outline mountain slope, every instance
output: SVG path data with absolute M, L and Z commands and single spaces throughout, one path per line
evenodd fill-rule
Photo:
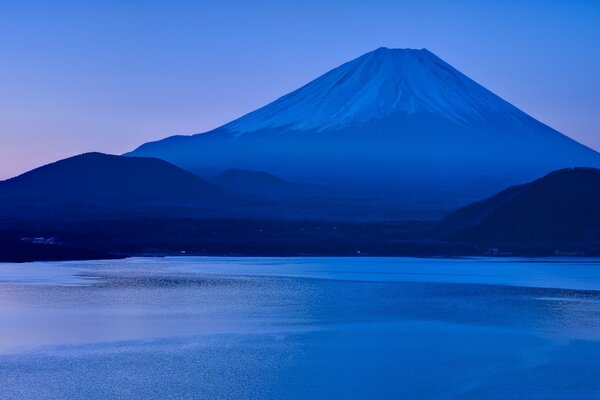
M 176 136 L 143 145 L 127 155 L 159 157 L 196 173 L 211 174 L 230 168 L 262 170 L 290 180 L 360 187 L 364 190 L 370 189 L 419 187 L 425 197 L 443 194 L 446 198 L 457 191 L 475 198 L 479 196 L 476 185 L 464 185 L 482 178 L 500 179 L 512 184 L 533 179 L 558 168 L 581 166 L 600 166 L 600 155 L 532 118 L 467 77 L 427 50 L 393 49 L 382 48 L 366 54 L 327 73 L 299 89 L 261 108 L 210 132 L 191 136 Z
M 437 227 L 438 232 L 446 238 L 457 239 L 490 244 L 510 244 L 523 246 L 555 243 L 564 244 L 577 241 L 582 242 L 598 241 L 600 237 L 600 170 L 591 168 L 575 168 L 560 170 L 527 184 L 512 187 L 483 201 L 465 207 L 447 216 Z
M 146 205 L 157 205 L 176 204 L 199 205 L 208 203 L 218 195 L 214 187 L 202 179 L 163 160 L 148 158 L 134 158 L 95 153 L 86 153 L 46 165 L 0 183 L 0 205 L 4 206 L 0 214 L 15 217 L 24 216 L 24 212 L 15 212 L 19 210 L 33 212 L 34 208 L 38 210 L 46 210 L 48 215 L 59 210 L 77 212 L 83 206 L 117 212 L 124 209 L 139 209 Z
M 490 112 L 505 114 L 507 119 L 521 120 L 524 116 L 519 110 L 465 76 L 427 50 L 379 48 L 331 71 L 305 86 L 248 115 L 224 126 L 238 135 L 250 132 L 281 127 L 291 130 L 315 130 L 320 131 L 363 123 L 397 114 L 414 114 L 424 112 L 439 116 L 459 124 L 472 124 L 486 118 Z
M 218 174 L 210 178 L 210 182 L 216 185 L 224 186 L 236 190 L 251 190 L 253 191 L 265 189 L 275 189 L 285 187 L 289 185 L 288 182 L 278 177 L 268 173 L 260 171 L 255 171 L 236 169 L 229 169 Z

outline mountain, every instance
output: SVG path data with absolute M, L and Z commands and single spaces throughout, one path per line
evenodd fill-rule
M 348 220 L 357 221 L 406 219 L 389 204 L 390 210 L 377 203 L 374 211 L 368 212 L 374 205 L 374 200 L 367 198 L 359 198 L 351 193 L 336 191 L 331 192 L 320 186 L 292 183 L 266 173 L 244 170 L 228 170 L 211 178 L 209 182 L 164 160 L 144 157 L 127 157 L 95 153 L 86 153 L 43 166 L 16 177 L 0 182 L 0 231 L 3 225 L 13 226 L 15 221 L 37 221 L 45 228 L 67 221 L 77 222 L 93 220 L 97 221 L 113 218 L 132 220 L 139 218 L 198 218 L 206 220 L 216 219 L 287 220 Z
M 266 171 L 288 180 L 358 188 L 360 192 L 376 194 L 395 189 L 395 198 L 405 200 L 412 195 L 414 204 L 424 204 L 435 197 L 449 201 L 450 197 L 463 197 L 456 204 L 482 197 L 485 192 L 472 181 L 505 181 L 507 185 L 529 181 L 558 168 L 581 166 L 600 166 L 600 154 L 576 142 L 531 117 L 464 75 L 427 50 L 380 48 L 338 67 L 300 88 L 259 109 L 210 132 L 189 136 L 175 136 L 143 145 L 127 155 L 159 157 L 192 172 L 205 175 L 232 168 Z
M 65 214 L 98 215 L 98 211 L 115 213 L 122 212 L 137 212 L 148 206 L 163 207 L 169 205 L 195 207 L 210 204 L 219 195 L 217 190 L 206 181 L 163 160 L 151 158 L 136 158 L 94 153 L 86 153 L 43 166 L 16 177 L 0 182 L 0 216 L 18 218 L 40 215 Z
M 290 183 L 278 177 L 268 173 L 260 171 L 254 171 L 239 169 L 228 169 L 210 178 L 210 182 L 215 185 L 225 187 L 235 191 L 248 192 L 254 192 L 264 190 L 276 190 L 290 187 Z
M 460 240 L 497 245 L 517 245 L 521 246 L 551 244 L 565 245 L 571 243 L 600 243 L 600 170 L 592 168 L 574 168 L 556 171 L 530 183 L 511 187 L 487 199 L 460 209 L 447 216 L 437 226 L 438 233 L 452 240 Z

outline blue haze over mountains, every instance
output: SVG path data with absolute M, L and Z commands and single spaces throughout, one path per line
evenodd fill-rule
M 231 168 L 265 171 L 288 180 L 393 192 L 411 192 L 417 201 L 432 201 L 450 206 L 471 201 L 513 184 L 529 181 L 559 168 L 581 166 L 600 166 L 600 154 L 573 140 L 529 116 L 464 75 L 427 50 L 378 48 L 327 73 L 304 86 L 257 110 L 212 131 L 191 136 L 175 136 L 143 145 L 127 155 L 161 158 L 203 176 L 215 174 Z
M 470 79 L 427 50 L 381 48 L 346 63 L 272 103 L 212 131 L 191 136 L 176 136 L 146 144 L 123 156 L 89 153 L 61 160 L 0 183 L 0 261 L 20 261 L 175 254 L 262 255 L 481 255 L 493 248 L 513 254 L 546 255 L 561 252 L 600 255 L 600 169 L 600 154 L 539 122 Z

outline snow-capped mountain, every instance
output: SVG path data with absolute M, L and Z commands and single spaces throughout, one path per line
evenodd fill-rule
M 465 76 L 427 50 L 379 48 L 339 67 L 318 78 L 307 85 L 281 98 L 269 105 L 228 124 L 226 128 L 239 134 L 265 129 L 280 128 L 323 131 L 358 124 L 365 124 L 372 120 L 386 117 L 396 114 L 414 114 L 420 112 L 429 112 L 459 124 L 468 124 L 484 119 L 489 112 L 505 113 L 517 120 L 524 116 L 515 114 L 518 110 L 492 93 Z
M 305 181 L 365 187 L 419 187 L 425 192 L 445 190 L 473 191 L 482 178 L 515 183 L 538 177 L 557 168 L 577 166 L 600 166 L 600 154 L 578 143 L 534 119 L 464 75 L 427 50 L 397 49 L 380 48 L 336 68 L 295 91 L 261 108 L 210 132 L 189 136 L 175 136 L 156 142 L 144 144 L 128 155 L 158 157 L 195 172 L 207 175 L 233 168 L 267 171 L 281 177 Z

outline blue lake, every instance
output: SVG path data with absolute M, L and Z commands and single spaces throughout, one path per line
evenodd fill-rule
M 0 399 L 312 399 L 329 398 L 358 399 L 600 399 L 600 260 L 576 259 L 526 259 L 298 258 L 247 258 L 183 257 L 179 258 L 136 258 L 124 260 L 15 264 L 0 264 Z

